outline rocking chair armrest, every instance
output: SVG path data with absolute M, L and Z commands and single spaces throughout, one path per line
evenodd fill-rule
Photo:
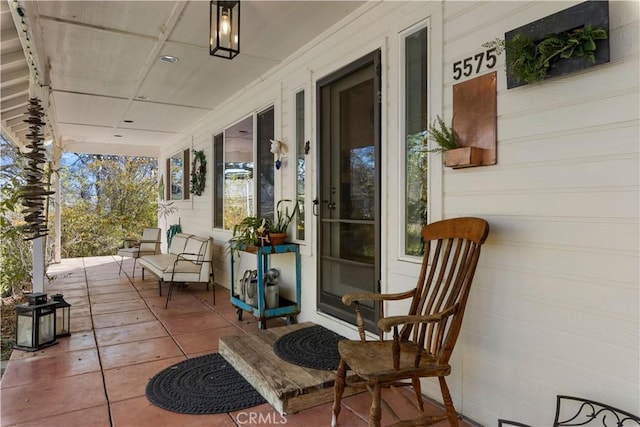
M 458 309 L 458 303 L 444 311 L 431 315 L 424 316 L 420 315 L 391 316 L 379 319 L 377 323 L 378 330 L 379 329 L 389 333 L 393 327 L 405 324 L 409 324 L 435 322 L 440 322 L 445 318 L 454 314 Z
M 161 241 L 159 240 L 137 240 L 138 243 L 161 243 Z
M 342 302 L 346 305 L 350 305 L 355 302 L 364 300 L 377 301 L 385 301 L 400 300 L 412 297 L 414 296 L 416 290 L 415 288 L 411 290 L 406 292 L 391 294 L 369 293 L 355 293 L 345 294 L 342 298 Z

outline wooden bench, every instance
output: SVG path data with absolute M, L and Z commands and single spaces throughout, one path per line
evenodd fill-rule
M 178 233 L 172 238 L 167 254 L 147 255 L 140 257 L 143 281 L 146 269 L 158 278 L 159 295 L 162 295 L 162 286 L 165 282 L 169 283 L 165 308 L 167 308 L 175 283 L 206 283 L 207 291 L 211 283 L 213 290 L 213 302 L 215 306 L 215 290 L 212 263 L 212 237 L 205 238 L 185 233 Z
M 640 417 L 631 414 L 627 412 L 602 403 L 586 399 L 576 397 L 557 395 L 556 414 L 552 427 L 569 426 L 582 426 L 589 425 L 601 427 L 636 427 L 640 426 Z M 499 427 L 507 426 L 526 427 L 532 427 L 530 425 L 518 422 L 501 419 L 498 419 Z

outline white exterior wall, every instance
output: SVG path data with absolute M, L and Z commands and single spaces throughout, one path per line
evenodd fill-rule
M 503 54 L 498 59 L 498 140 L 496 165 L 458 170 L 444 169 L 435 155 L 430 166 L 432 219 L 469 215 L 484 217 L 492 227 L 481 257 L 461 334 L 452 359 L 452 373 L 448 380 L 457 410 L 485 426 L 497 425 L 497 418 L 514 419 L 534 425 L 549 425 L 554 415 L 555 395 L 565 394 L 591 398 L 640 415 L 639 150 L 639 2 L 613 1 L 609 3 L 611 62 L 533 85 L 507 90 Z M 315 81 L 375 49 L 382 49 L 383 73 L 382 137 L 383 291 L 391 292 L 414 286 L 419 267 L 417 260 L 401 255 L 403 206 L 403 172 L 400 32 L 422 20 L 430 19 L 430 116 L 452 117 L 452 63 L 481 51 L 483 42 L 503 37 L 505 32 L 576 4 L 572 2 L 455 2 L 398 2 L 368 3 L 285 62 L 237 95 L 162 154 L 168 156 L 187 147 L 204 150 L 208 161 L 207 184 L 203 195 L 177 204 L 181 223 L 185 232 L 213 236 L 217 243 L 216 282 L 229 287 L 229 262 L 222 257 L 230 233 L 212 229 L 212 136 L 250 114 L 274 104 L 277 136 L 291 147 L 290 162 L 294 157 L 293 93 L 305 88 L 307 135 L 312 150 L 307 157 L 308 177 L 307 202 L 316 197 L 315 118 Z M 298 320 L 320 323 L 346 336 L 355 337 L 353 327 L 316 311 L 315 223 L 309 221 L 307 242 L 302 248 L 302 313 Z M 285 164 L 276 174 L 276 198 L 294 198 L 294 167 Z M 425 381 L 424 393 L 440 401 L 437 381 Z M 282 264 L 284 278 L 293 277 L 291 258 Z M 403 313 L 406 307 L 389 308 L 390 314 Z M 243 259 L 241 270 L 251 265 L 251 258 Z

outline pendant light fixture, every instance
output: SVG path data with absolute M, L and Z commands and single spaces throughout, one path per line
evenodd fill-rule
M 212 0 L 210 3 L 210 55 L 228 59 L 232 59 L 240 53 L 240 0 Z

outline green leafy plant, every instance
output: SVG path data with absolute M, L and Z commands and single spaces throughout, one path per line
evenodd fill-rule
M 299 203 L 296 201 L 291 210 L 289 206 L 285 206 L 286 203 L 293 203 L 293 201 L 288 199 L 281 199 L 276 205 L 275 216 L 274 220 L 256 215 L 244 217 L 239 223 L 234 226 L 232 238 L 227 243 L 227 251 L 236 253 L 240 250 L 252 246 L 257 246 L 270 243 L 269 234 L 285 234 L 290 224 L 299 210 Z
M 19 181 L 16 177 L 11 179 L 3 179 L 3 185 L 0 191 L 0 238 L 2 242 L 0 246 L 0 284 L 0 290 L 3 297 L 12 295 L 22 288 L 30 285 L 32 265 L 31 243 L 26 240 L 21 228 L 24 218 L 19 209 Z
M 233 231 L 233 236 L 227 243 L 227 250 L 236 252 L 247 247 L 259 245 L 260 241 L 260 238 L 265 236 L 270 226 L 271 222 L 268 218 L 262 218 L 258 216 L 249 216 L 242 219 L 242 221 L 234 226 Z
M 294 218 L 296 213 L 299 211 L 299 204 L 296 200 L 292 210 L 290 212 L 289 206 L 285 206 L 283 210 L 281 207 L 281 204 L 286 203 L 293 203 L 292 200 L 286 199 L 282 199 L 276 204 L 275 220 L 268 225 L 269 232 L 274 233 L 286 233 L 289 225 Z
M 425 150 L 428 152 L 441 152 L 457 148 L 456 138 L 453 129 L 453 119 L 450 127 L 447 126 L 441 118 L 437 116 L 432 125 L 427 130 L 427 134 L 424 138 L 433 142 L 438 146 Z
M 543 80 L 547 75 L 548 71 L 558 60 L 579 57 L 583 57 L 595 64 L 596 40 L 602 40 L 608 37 L 605 29 L 585 26 L 560 33 L 547 35 L 540 40 L 534 40 L 521 34 L 517 34 L 508 42 L 498 39 L 483 44 L 484 47 L 496 47 L 499 54 L 503 50 L 507 50 L 507 68 L 510 75 L 518 80 L 524 81 L 530 84 Z

